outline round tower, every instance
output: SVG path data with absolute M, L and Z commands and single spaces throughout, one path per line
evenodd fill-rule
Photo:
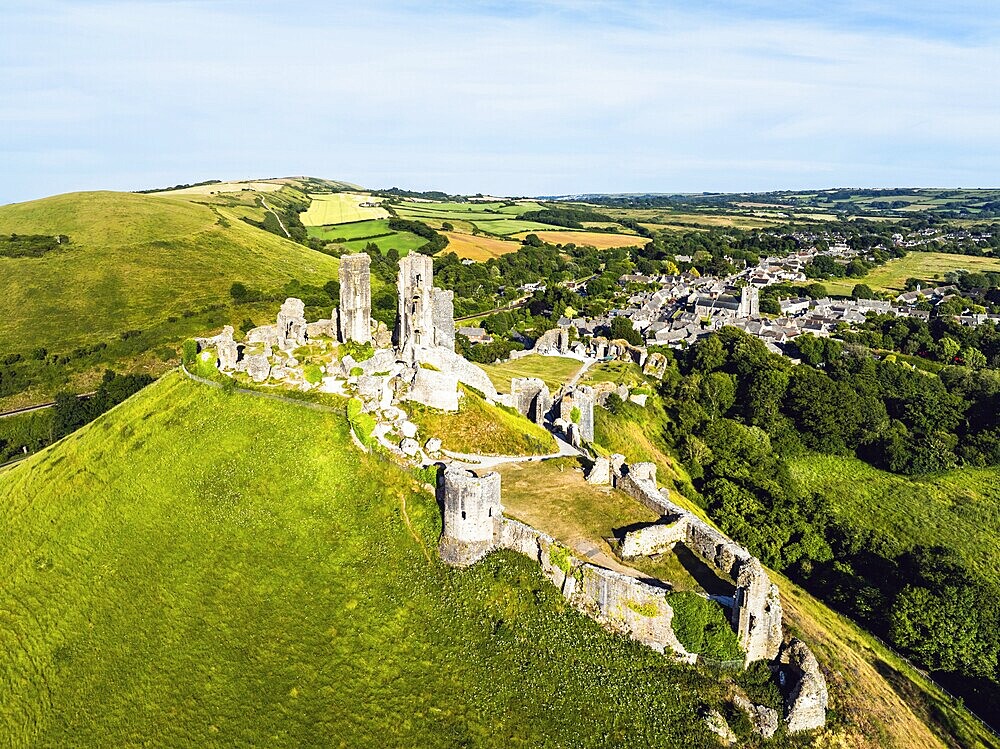
M 495 471 L 478 478 L 472 471 L 449 467 L 443 473 L 441 488 L 443 503 L 443 532 L 439 548 L 442 559 L 453 566 L 468 566 L 480 560 L 496 547 L 502 518 L 502 507 L 500 499 L 501 476 Z

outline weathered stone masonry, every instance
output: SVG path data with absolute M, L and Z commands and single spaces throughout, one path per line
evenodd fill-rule
M 339 272 L 340 288 L 340 304 L 338 309 L 340 342 L 352 341 L 361 344 L 371 342 L 371 305 L 370 260 L 369 255 L 362 253 L 345 255 L 340 258 Z
M 666 590 L 617 572 L 582 561 L 548 535 L 503 515 L 499 474 L 493 472 L 480 477 L 467 470 L 447 467 L 441 475 L 439 490 L 444 508 L 444 526 L 440 547 L 441 559 L 455 566 L 470 566 L 495 549 L 512 549 L 537 561 L 545 575 L 573 606 L 609 627 L 661 652 L 669 652 L 682 661 L 693 663 L 698 659 L 678 641 L 672 627 L 673 612 L 666 599 Z M 787 691 L 786 718 L 790 732 L 823 727 L 827 703 L 826 681 L 812 652 L 797 639 L 782 648 L 782 612 L 777 589 L 757 559 L 715 529 L 673 503 L 656 487 L 654 463 L 625 464 L 622 456 L 615 456 L 597 469 L 607 471 L 618 488 L 668 519 L 656 525 L 659 544 L 683 543 L 737 584 L 731 620 L 746 654 L 745 664 L 758 660 L 781 661 Z

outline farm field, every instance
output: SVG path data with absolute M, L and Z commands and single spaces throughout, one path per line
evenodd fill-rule
M 865 277 L 854 279 L 832 279 L 822 282 L 832 294 L 849 295 L 855 284 L 861 283 L 866 284 L 875 290 L 903 292 L 906 279 L 913 277 L 937 284 L 944 284 L 944 275 L 949 271 L 963 269 L 971 271 L 1000 271 L 1000 258 L 970 256 L 931 252 L 910 252 L 906 257 L 889 260 L 885 265 L 875 268 Z
M 346 252 L 363 252 L 368 243 L 375 243 L 385 255 L 392 247 L 402 256 L 426 244 L 427 240 L 409 232 L 391 230 L 388 225 L 388 219 L 380 219 L 328 226 L 307 226 L 308 235 L 331 241 L 342 239 L 347 240 L 336 244 Z
M 12 746 L 331 746 L 349 737 L 351 746 L 608 746 L 709 746 L 713 740 L 697 714 L 701 705 L 721 703 L 728 679 L 676 664 L 574 612 L 527 558 L 505 551 L 465 571 L 448 570 L 434 555 L 440 524 L 437 502 L 402 470 L 354 451 L 342 416 L 198 385 L 175 373 L 167 376 L 77 433 L 3 473 L 0 611 L 0 733 Z
M 994 468 L 966 468 L 932 476 L 908 478 L 880 471 L 855 458 L 820 455 L 811 455 L 789 460 L 792 475 L 809 491 L 818 492 L 829 501 L 836 516 L 857 528 L 877 530 L 887 539 L 896 539 L 899 550 L 915 544 L 943 545 L 958 552 L 979 572 L 994 579 L 1000 574 L 1000 550 L 995 542 L 1000 533 L 1000 471 Z
M 592 246 L 599 249 L 634 246 L 642 246 L 649 243 L 650 239 L 633 235 L 628 235 L 568 230 L 540 230 L 516 234 L 517 238 L 522 239 L 529 233 L 535 233 L 541 240 L 554 244 L 564 244 L 573 243 L 579 246 Z
M 532 354 L 513 361 L 498 364 L 480 365 L 487 373 L 499 393 L 510 393 L 511 379 L 515 377 L 534 377 L 542 379 L 552 392 L 570 379 L 583 366 L 580 361 L 573 358 Z
M 329 194 L 314 194 L 310 196 L 312 200 L 308 210 L 299 216 L 304 226 L 322 226 L 374 219 L 383 219 L 389 216 L 388 211 L 380 207 L 361 207 L 360 203 L 371 200 L 371 196 L 355 193 L 333 193 Z
M 487 203 L 448 203 L 404 202 L 394 207 L 400 217 L 425 221 L 434 228 L 439 229 L 445 221 L 468 234 L 474 227 L 483 232 L 497 236 L 507 236 L 524 231 L 540 231 L 552 228 L 551 225 L 528 221 L 523 221 L 516 218 L 522 213 L 543 208 L 541 204 L 533 202 L 527 202 L 510 205 L 501 202 Z
M 483 235 L 476 236 L 455 232 L 443 232 L 449 238 L 449 245 L 443 252 L 454 252 L 460 257 L 480 261 L 485 261 L 509 253 L 518 251 L 521 242 L 507 241 Z

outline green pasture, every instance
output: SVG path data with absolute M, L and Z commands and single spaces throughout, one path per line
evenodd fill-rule
M 817 492 L 827 500 L 837 518 L 853 527 L 878 532 L 892 548 L 900 552 L 914 545 L 943 545 L 958 552 L 981 574 L 995 579 L 1000 572 L 1000 548 L 995 540 L 1000 536 L 1000 472 L 995 468 L 966 468 L 928 477 L 904 477 L 878 470 L 857 459 L 816 454 L 793 459 L 789 463 L 792 474 L 806 490 Z
M 1000 258 L 971 256 L 932 252 L 909 252 L 906 257 L 893 259 L 881 266 L 875 268 L 864 277 L 855 279 L 833 279 L 820 282 L 833 294 L 849 295 L 856 284 L 866 284 L 875 290 L 902 292 L 908 278 L 918 278 L 925 282 L 925 287 L 928 283 L 945 284 L 944 277 L 947 272 L 955 270 L 982 271 L 1000 271 Z

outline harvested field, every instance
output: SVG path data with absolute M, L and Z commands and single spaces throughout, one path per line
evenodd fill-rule
M 521 240 L 529 233 L 535 233 L 541 240 L 554 244 L 564 244 L 573 243 L 579 246 L 589 245 L 601 249 L 634 246 L 643 246 L 652 240 L 634 235 L 627 235 L 593 232 L 565 230 L 557 230 L 555 231 L 544 231 L 522 232 L 514 236 Z
M 455 232 L 443 232 L 449 238 L 449 245 L 444 252 L 454 252 L 460 257 L 480 261 L 485 261 L 501 255 L 517 251 L 521 245 L 518 241 L 508 241 L 486 236 L 474 236 L 467 234 Z

